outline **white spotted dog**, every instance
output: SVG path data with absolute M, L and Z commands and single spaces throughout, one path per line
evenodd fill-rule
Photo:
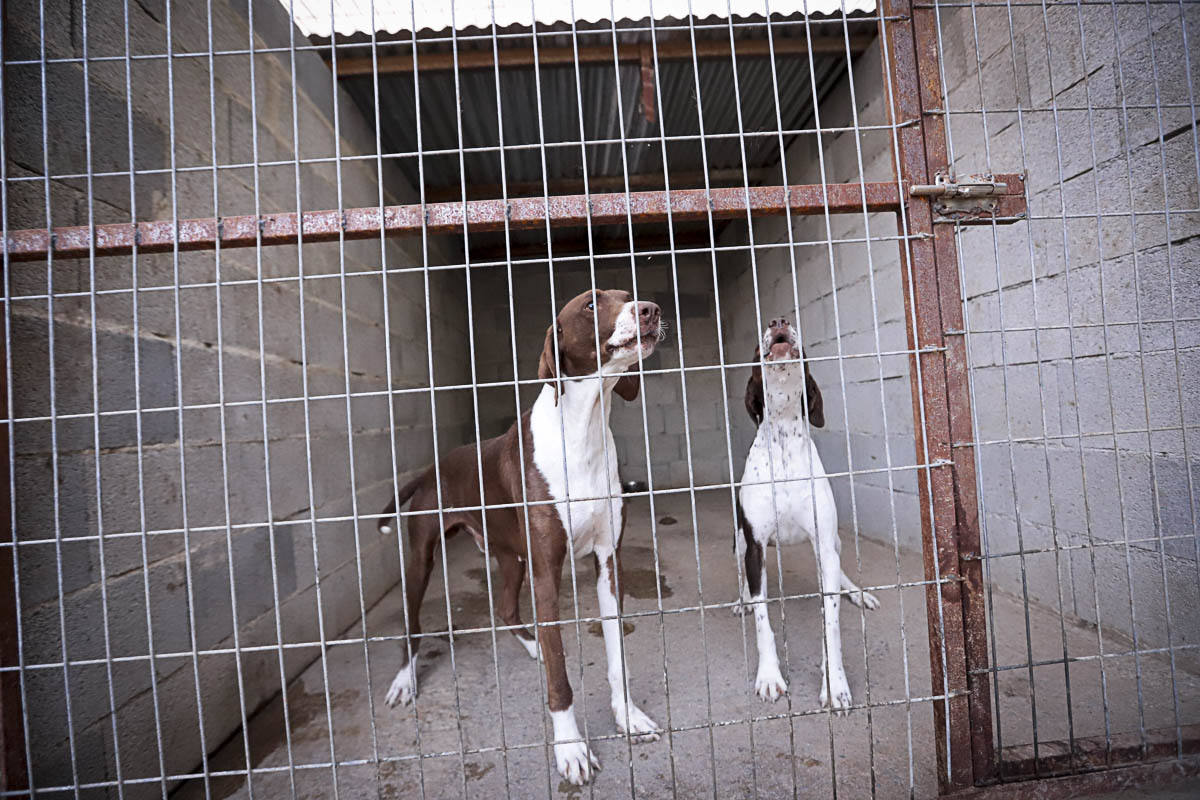
M 822 396 L 803 359 L 794 328 L 784 319 L 772 320 L 753 356 L 756 363 L 746 388 L 745 405 L 758 430 L 746 461 L 738 497 L 738 522 L 741 535 L 735 538 L 739 561 L 745 559 L 745 581 L 740 588 L 741 599 L 734 612 L 743 613 L 753 607 L 759 660 L 754 690 L 761 699 L 774 701 L 788 690 L 781 674 L 766 603 L 767 573 L 763 549 L 771 542 L 777 545 L 811 541 L 816 558 L 824 612 L 823 674 L 820 695 L 821 704 L 845 714 L 851 703 L 851 694 L 843 666 L 839 617 L 841 592 L 854 603 L 875 610 L 878 600 L 855 585 L 841 569 L 837 512 L 831 487 L 808 426 L 824 427 Z

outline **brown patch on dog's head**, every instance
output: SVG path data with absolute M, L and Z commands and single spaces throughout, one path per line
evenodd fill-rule
M 661 313 L 657 304 L 645 301 L 634 303 L 629 293 L 623 290 L 595 290 L 582 293 L 568 302 L 558 314 L 555 324 L 548 328 L 539 362 L 538 379 L 554 382 L 557 397 L 558 381 L 563 378 L 594 374 L 616 357 L 623 361 L 651 355 L 659 335 Z M 617 380 L 615 391 L 627 401 L 637 397 L 641 381 L 637 375 L 626 375 Z
M 753 359 L 755 363 L 751 370 L 751 374 L 747 384 L 745 396 L 745 406 L 748 414 L 757 427 L 762 424 L 765 406 L 762 369 L 760 362 L 764 360 L 761 355 L 761 347 L 756 347 Z M 823 428 L 825 423 L 823 412 L 823 399 L 818 385 L 812 376 L 808 366 L 806 354 L 801 347 L 801 356 L 804 365 L 806 410 L 807 419 L 814 427 Z M 773 360 L 770 356 L 766 359 L 768 363 Z

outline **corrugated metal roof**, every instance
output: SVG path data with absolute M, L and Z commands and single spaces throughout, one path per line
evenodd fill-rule
M 411 0 L 407 2 L 388 2 L 381 0 L 279 0 L 290 12 L 295 23 L 305 35 L 325 37 L 375 31 L 388 32 L 457 29 L 516 25 L 531 26 L 536 18 L 538 25 L 552 25 L 556 23 L 637 20 L 652 16 L 656 19 L 717 16 L 742 18 L 756 15 L 829 14 L 874 11 L 874 0 L 573 0 Z
M 375 119 L 376 80 L 379 102 L 380 131 L 384 152 L 401 155 L 394 161 L 414 187 L 423 180 L 427 200 L 459 199 L 465 186 L 468 200 L 581 192 L 585 173 L 592 191 L 623 191 L 625 174 L 643 177 L 631 189 L 661 188 L 664 159 L 660 136 L 693 138 L 666 142 L 666 168 L 672 188 L 742 185 L 744 168 L 752 185 L 780 182 L 780 140 L 788 148 L 796 135 L 777 132 L 811 127 L 814 108 L 847 68 L 842 17 L 819 19 L 796 14 L 787 18 L 771 17 L 770 34 L 776 45 L 775 58 L 739 57 L 735 63 L 729 56 L 660 61 L 653 66 L 661 104 L 651 122 L 642 111 L 642 71 L 638 61 L 570 63 L 534 68 L 431 70 L 388 72 L 343 75 L 340 82 L 369 121 Z M 537 30 L 538 48 L 611 47 L 650 43 L 688 46 L 689 42 L 766 39 L 766 18 L 759 16 L 731 24 L 728 18 L 665 20 L 653 27 L 637 22 L 559 23 Z M 378 58 L 398 54 L 409 59 L 414 38 L 420 55 L 481 50 L 531 49 L 533 28 L 516 24 L 501 28 L 375 34 Z M 336 36 L 338 59 L 370 58 L 371 35 Z M 786 39 L 814 42 L 811 76 L 808 52 L 781 52 L 777 44 Z M 847 19 L 850 34 L 873 34 L 875 22 L 860 16 Z M 514 233 L 514 243 L 537 243 L 545 232 Z M 623 229 L 593 231 L 598 238 L 626 236 Z M 481 244 L 498 237 L 481 233 Z M 700 142 L 702 108 L 704 141 Z

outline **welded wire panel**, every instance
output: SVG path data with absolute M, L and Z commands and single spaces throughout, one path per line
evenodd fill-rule
M 1195 4 L 1126 3 L 1036 6 L 976 3 L 938 5 L 938 43 L 947 89 L 945 101 L 952 168 L 960 175 L 1025 170 L 1030 219 L 1010 227 L 972 230 L 959 235 L 988 590 L 989 646 L 994 667 L 995 739 L 1002 777 L 1056 774 L 1151 758 L 1178 758 L 1195 751 L 1200 713 L 1196 475 L 1196 259 L 1193 253 L 1199 167 L 1196 124 Z
M 927 369 L 954 346 L 927 344 L 918 252 L 934 233 L 914 226 L 903 142 L 929 117 L 906 107 L 918 75 L 894 70 L 887 42 L 915 17 L 909 3 L 884 14 L 871 3 L 415 4 L 398 10 L 357 3 L 23 2 L 6 4 L 2 38 L 6 525 L 0 541 L 0 717 L 5 745 L 2 796 L 145 797 L 932 796 L 963 767 L 953 743 L 993 734 L 1003 777 L 1022 777 L 1069 742 L 1102 735 L 1114 763 L 1129 735 L 1140 755 L 1181 755 L 1191 746 L 1196 530 L 1192 505 L 1189 228 L 1195 216 L 1196 140 L 1186 6 L 936 6 L 949 164 L 960 171 L 1027 174 L 1028 221 L 960 234 L 961 256 L 935 278 L 963 285 L 971 436 L 940 440 L 927 400 L 946 406 L 955 387 Z M 586 376 L 610 351 L 599 321 L 573 340 L 555 334 L 559 311 L 578 294 L 613 288 L 661 309 L 660 343 L 630 365 L 641 386 L 632 400 Z M 928 559 L 965 535 L 941 516 L 957 499 L 936 495 L 954 447 L 977 466 L 988 626 L 964 630 L 959 566 Z M 787 319 L 811 375 L 795 418 L 769 393 L 758 424 L 747 412 L 748 380 L 773 368 L 755 353 L 771 320 Z M 826 542 L 765 548 L 759 584 L 747 582 L 748 517 Z M 993 730 L 965 732 L 963 665 L 990 677 Z M 564 740 L 584 742 L 604 767 L 580 788 L 560 768 Z M 577 408 L 566 394 L 595 386 L 596 436 L 561 446 Z M 839 540 L 843 573 L 879 601 L 874 610 L 819 576 Z M 592 538 L 621 534 L 620 573 L 586 559 Z M 768 446 L 759 472 L 745 470 L 756 439 L 812 440 L 803 456 Z M 642 742 L 617 723 L 637 705 L 659 736 Z M 1066 19 L 1090 37 L 1076 51 L 1045 36 Z M 1096 154 L 1082 159 L 1066 128 L 1087 122 Z M 989 641 L 982 664 L 952 644 L 964 634 Z M 577 734 L 564 727 L 560 678 L 570 683 Z M 787 694 L 762 688 L 771 651 Z M 565 669 L 530 642 L 561 638 Z M 847 695 L 831 667 L 837 622 Z M 808 492 L 827 498 L 799 515 L 787 503 Z M 515 430 L 504 446 L 458 449 Z M 820 390 L 823 427 L 807 405 Z M 413 498 L 402 487 L 428 470 Z

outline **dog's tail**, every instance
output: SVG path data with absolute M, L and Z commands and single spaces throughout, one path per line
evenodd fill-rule
M 378 522 L 378 529 L 381 534 L 389 535 L 399 528 L 395 515 L 398 508 L 402 506 L 414 495 L 425 476 L 425 471 L 411 480 L 400 489 L 397 494 L 388 504 Z

